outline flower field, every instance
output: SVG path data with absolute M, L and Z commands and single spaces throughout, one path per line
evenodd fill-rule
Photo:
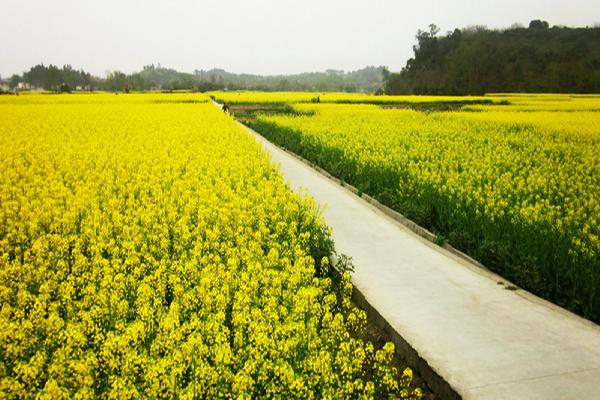
M 269 398 L 293 399 L 394 398 L 418 398 L 421 390 L 411 388 L 411 370 L 398 371 L 392 362 L 393 344 L 378 349 L 364 337 L 366 314 L 350 305 L 352 287 L 346 274 L 339 284 L 328 277 L 326 256 L 331 247 L 327 229 L 310 197 L 293 194 L 259 145 L 201 94 L 133 94 L 127 95 L 91 94 L 87 95 L 25 95 L 0 97 L 0 394 L 2 399 Z M 597 254 L 597 241 L 590 240 L 598 228 L 595 221 L 578 246 L 570 246 L 580 254 Z M 572 186 L 572 190 L 591 191 L 597 175 L 589 175 L 591 181 Z M 573 221 L 589 222 L 574 208 Z M 384 154 L 371 151 L 365 155 L 379 161 Z M 577 227 L 571 222 L 563 227 L 569 234 Z M 565 138 L 564 153 L 567 161 L 570 147 Z
M 424 113 L 405 109 L 386 109 L 372 105 L 324 104 L 295 104 L 296 114 L 259 116 L 252 126 L 269 139 L 297 153 L 416 221 L 518 285 L 595 321 L 600 321 L 600 115 L 597 111 L 600 101 L 597 96 L 579 96 L 557 95 L 527 96 L 510 95 L 504 97 L 510 104 L 464 106 L 461 111 Z
M 492 98 L 481 96 L 379 96 L 370 94 L 356 93 L 312 92 L 255 92 L 253 91 L 227 92 L 220 91 L 208 93 L 219 102 L 225 102 L 231 104 L 250 104 L 289 103 L 309 103 L 318 96 L 321 103 L 369 104 L 398 104 L 443 103 L 457 103 L 466 104 L 475 103 L 490 104 L 499 100 Z

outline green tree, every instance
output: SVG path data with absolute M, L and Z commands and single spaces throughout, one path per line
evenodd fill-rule
M 51 64 L 48 67 L 45 77 L 43 87 L 45 90 L 49 90 L 58 92 L 63 82 L 62 71 L 57 67 Z
M 127 76 L 123 73 L 119 71 L 115 71 L 108 74 L 105 83 L 107 89 L 114 92 L 123 91 L 123 92 L 129 89 L 128 81 Z
M 15 74 L 13 74 L 10 79 L 9 82 L 9 86 L 11 89 L 15 89 L 18 85 L 21 80 L 21 78 L 19 75 Z
M 385 92 L 392 94 L 408 93 L 421 94 L 482 94 L 486 92 L 572 92 L 595 93 L 600 91 L 597 72 L 600 68 L 600 28 L 578 28 L 550 27 L 546 21 L 533 20 L 528 30 L 518 26 L 503 30 L 491 30 L 481 26 L 477 26 L 461 30 L 456 29 L 442 37 L 437 36 L 439 29 L 434 25 L 430 25 L 428 30 L 419 30 L 416 37 L 417 43 L 413 48 L 414 55 L 400 72 L 389 74 L 385 80 Z

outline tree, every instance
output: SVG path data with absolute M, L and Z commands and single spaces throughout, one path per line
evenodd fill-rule
M 146 89 L 146 84 L 144 79 L 140 73 L 134 73 L 128 77 L 128 79 L 131 89 L 140 91 Z
M 45 90 L 49 90 L 58 92 L 63 82 L 62 75 L 62 71 L 57 67 L 51 64 L 50 64 L 45 75 L 43 87 Z
M 281 79 L 278 86 L 278 90 L 283 91 L 288 91 L 290 88 L 290 82 L 286 79 Z
M 9 86 L 12 90 L 13 89 L 17 88 L 20 81 L 21 81 L 21 77 L 19 75 L 15 74 L 13 74 L 10 79 L 9 82 Z
M 33 87 L 43 87 L 46 83 L 46 77 L 48 70 L 42 63 L 32 67 L 31 67 L 29 71 L 23 74 L 23 80 L 28 83 Z
M 536 20 L 532 20 L 529 24 L 529 29 L 548 29 L 549 27 L 549 25 L 547 21 Z
M 129 89 L 127 76 L 123 73 L 119 71 L 115 71 L 108 74 L 105 82 L 107 89 L 117 92 L 118 91 L 124 91 Z
M 382 67 L 381 71 L 384 82 L 385 81 L 387 80 L 390 74 L 389 68 L 385 66 L 383 67 Z
M 429 36 L 432 38 L 436 37 L 440 30 L 435 24 L 430 24 L 428 25 L 429 29 Z

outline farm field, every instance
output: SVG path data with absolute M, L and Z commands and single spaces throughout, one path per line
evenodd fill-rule
M 161 94 L 24 95 L 0 97 L 0 300 L 0 397 L 7 399 L 120 398 L 330 398 L 418 398 L 422 393 L 411 384 L 412 371 L 398 369 L 392 361 L 395 347 L 390 343 L 378 349 L 364 337 L 366 315 L 348 301 L 352 288 L 347 274 L 338 282 L 327 276 L 329 265 L 325 257 L 332 249 L 327 228 L 311 198 L 294 194 L 259 145 L 201 94 Z
M 598 223 L 600 212 L 600 97 L 593 95 L 534 95 L 492 94 L 488 104 L 462 104 L 452 111 L 426 112 L 367 104 L 316 104 L 290 103 L 286 113 L 254 113 L 245 121 L 270 140 L 295 152 L 438 234 L 444 240 L 479 260 L 486 266 L 522 287 L 596 322 L 600 321 L 600 231 Z M 284 94 L 264 93 L 265 104 Z M 429 97 L 413 96 L 412 102 L 429 102 Z M 227 93 L 214 98 L 229 101 L 235 94 Z M 261 95 L 253 93 L 254 102 L 261 103 Z M 379 104 L 393 104 L 383 96 Z M 449 103 L 453 98 L 446 98 L 440 102 Z
M 488 105 L 498 103 L 507 103 L 506 99 L 481 96 L 411 96 L 407 95 L 389 96 L 382 96 L 370 94 L 358 93 L 312 92 L 275 92 L 236 91 L 232 92 L 207 92 L 209 96 L 221 102 L 239 105 L 245 105 L 268 104 L 272 106 L 277 104 L 281 105 L 299 103 L 312 103 L 318 99 L 318 103 L 359 104 L 377 104 L 385 106 L 411 106 L 433 107 L 437 104 L 441 104 L 453 106 L 472 105 Z

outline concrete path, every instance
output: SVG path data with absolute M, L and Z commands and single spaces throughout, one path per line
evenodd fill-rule
M 355 286 L 390 325 L 463 399 L 600 399 L 600 327 L 521 290 L 512 291 L 499 284 L 503 279 L 460 258 L 418 236 L 365 201 L 253 132 L 249 130 L 270 154 L 274 162 L 280 164 L 280 171 L 295 191 L 304 188 L 320 204 L 326 206 L 325 219 L 332 228 L 337 251 L 352 257 L 355 267 L 352 279 Z

